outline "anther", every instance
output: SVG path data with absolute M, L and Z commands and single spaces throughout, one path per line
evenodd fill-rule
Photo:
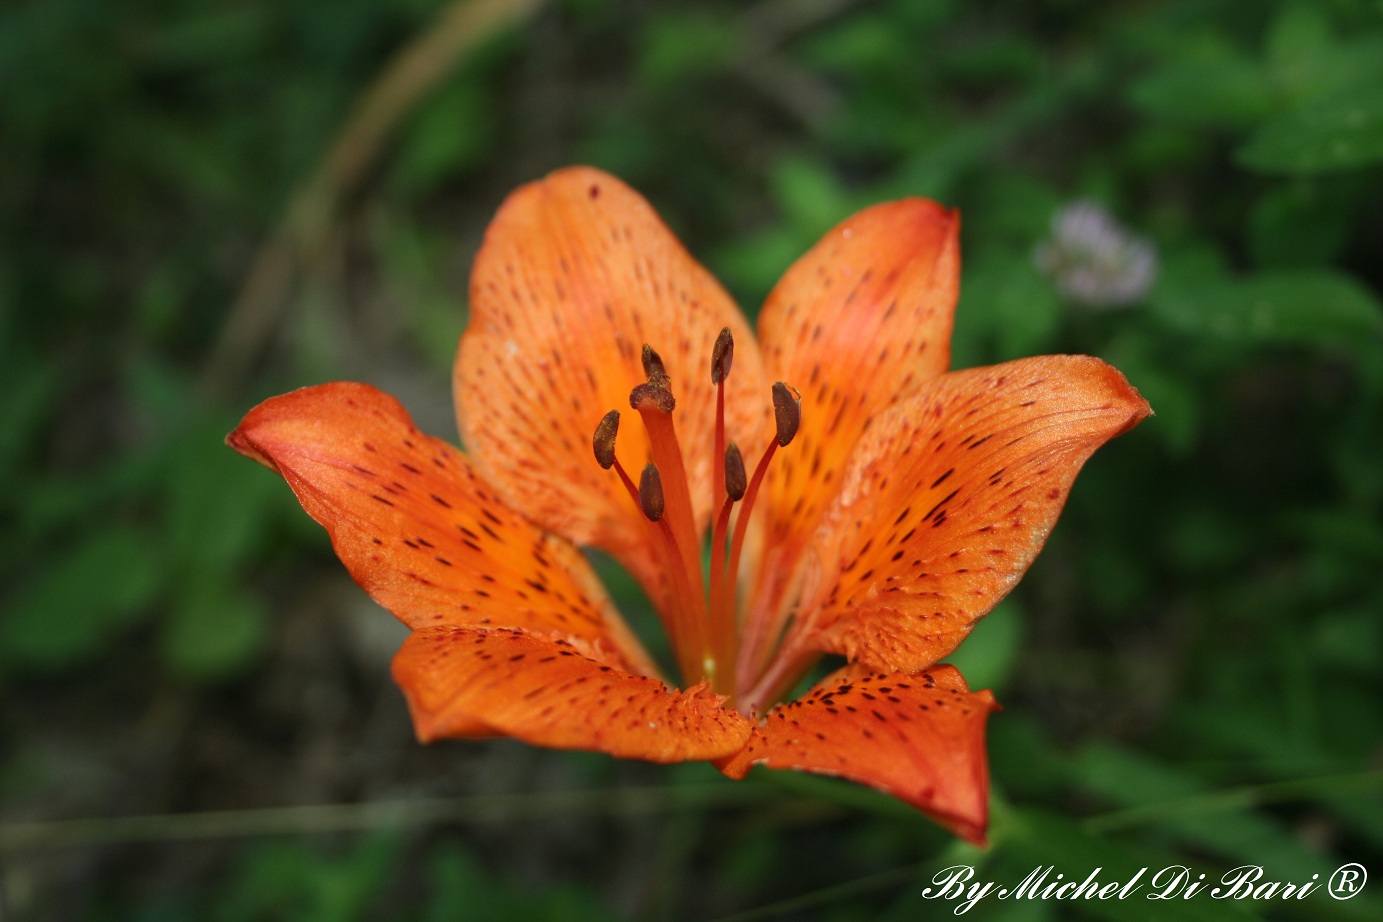
M 665 366 L 660 356 L 649 344 L 645 343 L 642 348 L 642 363 L 645 374 L 650 384 L 666 388 L 670 383 L 670 378 L 667 374 Z
M 743 498 L 748 485 L 746 472 L 743 459 L 740 451 L 735 443 L 731 442 L 726 449 L 724 457 L 725 481 L 726 491 L 731 500 L 738 502 Z
M 595 457 L 600 467 L 607 470 L 615 463 L 615 446 L 620 420 L 620 413 L 616 410 L 611 410 L 602 418 L 595 431 L 593 438 L 593 448 Z
M 639 486 L 639 502 L 641 509 L 649 520 L 656 522 L 662 518 L 664 511 L 664 494 L 658 469 L 651 463 L 646 465 L 642 473 Z
M 720 384 L 728 375 L 732 365 L 734 344 L 730 329 L 726 327 L 721 330 L 714 345 L 711 364 L 711 378 L 713 384 Z
M 670 413 L 675 409 L 676 403 L 671 391 L 666 385 L 651 380 L 646 383 L 638 385 L 631 391 L 630 398 L 631 407 L 636 410 L 655 409 L 664 413 Z
M 780 381 L 773 384 L 772 393 L 776 426 L 776 442 L 781 447 L 786 447 L 795 437 L 801 421 L 801 395 L 796 389 Z

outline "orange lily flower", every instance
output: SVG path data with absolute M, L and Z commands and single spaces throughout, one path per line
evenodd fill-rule
M 959 292 L 958 216 L 925 199 L 909 199 L 869 208 L 845 221 L 787 271 L 762 310 L 757 344 L 729 296 L 680 244 L 642 197 L 609 174 L 572 167 L 513 192 L 490 226 L 472 272 L 469 326 L 461 340 L 453 381 L 466 453 L 418 431 L 399 402 L 366 384 L 332 383 L 270 399 L 250 412 L 227 442 L 282 475 L 309 514 L 327 529 L 339 558 L 372 597 L 413 629 L 393 662 L 420 740 L 505 735 L 548 747 L 584 749 L 661 762 L 708 760 L 735 779 L 756 764 L 843 776 L 891 793 L 971 841 L 982 842 L 988 813 L 984 723 L 996 705 L 989 691 L 973 692 L 943 659 L 1015 584 L 1051 530 L 1078 470 L 1095 449 L 1150 413 L 1117 369 L 1089 356 L 1049 356 L 948 372 L 952 312 Z M 605 549 L 644 586 L 671 638 L 682 689 L 665 680 L 599 585 L 579 546 Z M 792 701 L 781 704 L 826 653 L 848 663 Z M 637 411 L 637 423 L 620 427 L 621 407 Z M 701 569 L 707 532 L 711 533 L 710 574 Z M 619 458 L 639 463 L 637 483 Z

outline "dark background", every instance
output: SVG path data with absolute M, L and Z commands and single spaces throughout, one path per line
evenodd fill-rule
M 1360 898 L 1225 902 L 986 903 L 971 918 L 1378 918 L 1383 872 L 1383 258 L 1383 5 L 1374 0 L 1069 2 L 1065 0 L 767 0 L 731 2 L 344 0 L 20 0 L 0 9 L 0 919 L 715 919 L 725 917 L 913 920 L 949 910 L 920 896 L 934 872 L 958 862 L 1011 886 L 1039 864 L 1074 877 L 1184 864 L 1212 878 L 1242 863 L 1298 884 L 1358 861 L 1376 875 Z M 1032 573 L 954 657 L 975 687 L 993 687 L 1006 708 L 992 718 L 993 848 L 972 850 L 880 795 L 824 779 L 762 771 L 735 785 L 702 764 L 665 768 L 493 742 L 417 746 L 387 667 L 402 631 L 356 589 L 281 481 L 222 446 L 223 435 L 259 399 L 305 384 L 351 377 L 396 393 L 429 431 L 454 439 L 449 378 L 470 261 L 487 219 L 512 187 L 573 161 L 600 165 L 639 187 L 751 313 L 788 262 L 857 207 L 905 195 L 926 194 L 962 210 L 964 274 L 954 353 L 957 368 L 1047 352 L 1090 352 L 1118 364 L 1158 414 L 1094 456 Z M 1157 248 L 1160 270 L 1148 295 L 1121 309 L 1072 304 L 1032 259 L 1059 208 L 1092 199 Z

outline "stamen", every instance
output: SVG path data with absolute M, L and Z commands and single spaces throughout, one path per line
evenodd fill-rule
M 601 468 L 607 470 L 613 467 L 636 506 L 640 505 L 638 488 L 634 483 L 615 454 L 616 437 L 618 432 L 620 415 L 618 410 L 611 410 L 600 421 L 593 436 L 593 449 L 597 462 Z
M 776 439 L 778 446 L 785 447 L 793 440 L 799 428 L 801 419 L 801 396 L 797 389 L 780 381 L 774 384 L 772 390 L 776 427 Z
M 731 500 L 738 501 L 744 497 L 747 487 L 746 471 L 741 453 L 736 444 L 732 441 L 724 452 L 724 471 L 726 491 Z
M 597 462 L 602 469 L 608 470 L 615 462 L 615 445 L 619 427 L 620 415 L 619 410 L 610 410 L 601 420 L 597 427 L 593 437 L 593 449 Z
M 614 468 L 635 504 L 659 535 L 654 545 L 665 580 L 658 592 L 667 596 L 659 606 L 685 682 L 707 680 L 715 691 L 732 699 L 762 692 L 761 666 L 753 666 L 762 651 L 766 626 L 753 617 L 738 631 L 736 600 L 739 564 L 755 500 L 775 451 L 792 443 L 801 423 L 801 394 L 782 381 L 772 387 L 775 431 L 750 478 L 738 444 L 726 441 L 725 384 L 733 364 L 734 341 L 730 328 L 723 328 L 716 339 L 711 356 L 711 379 L 716 389 L 714 440 L 716 462 L 712 467 L 713 497 L 719 508 L 712 527 L 709 585 L 703 584 L 700 549 L 687 469 L 671 416 L 677 405 L 664 361 L 651 346 L 644 344 L 641 361 L 647 380 L 631 389 L 629 405 L 640 413 L 652 454 L 635 485 L 615 454 L 621 414 L 613 409 L 600 420 L 591 442 L 597 463 L 604 469 Z
M 714 450 L 716 460 L 725 455 L 725 382 L 731 368 L 733 359 L 733 336 L 727 326 L 719 334 L 713 348 L 711 367 L 711 378 L 716 387 L 716 410 L 714 430 Z M 718 501 L 726 488 L 725 467 L 713 465 L 713 501 Z M 719 573 L 713 563 L 711 578 L 711 604 L 714 609 L 719 592 Z M 713 530 L 713 546 L 715 555 L 719 555 L 724 549 L 723 529 L 718 533 Z
M 745 493 L 745 497 L 736 520 L 729 556 L 729 576 L 727 581 L 733 585 L 737 577 L 737 568 L 750 514 L 760 486 L 769 464 L 779 444 L 775 438 L 768 446 L 760 460 Z
M 657 522 L 662 519 L 665 508 L 664 495 L 660 476 L 657 467 L 651 463 L 646 465 L 642 473 L 638 490 L 639 504 L 641 509 L 650 521 Z
M 615 442 L 620 414 L 613 409 L 603 417 L 593 437 L 593 446 L 597 461 L 605 469 L 613 467 L 634 504 L 655 527 L 661 540 L 657 546 L 663 571 L 669 575 L 667 608 L 658 612 L 666 628 L 684 677 L 704 675 L 703 666 L 695 662 L 695 654 L 701 648 L 688 642 L 688 631 L 699 625 L 704 616 L 687 615 L 695 609 L 701 593 L 694 590 L 684 566 L 684 559 L 668 522 L 664 520 L 665 500 L 660 474 L 653 464 L 647 465 L 641 475 L 640 484 L 636 486 L 615 454 Z
M 776 428 L 774 439 L 770 441 L 758 464 L 745 492 L 735 526 L 728 558 L 727 586 L 733 586 L 737 582 L 739 564 L 750 515 L 761 484 L 771 459 L 779 447 L 786 447 L 795 437 L 801 422 L 801 394 L 793 387 L 781 381 L 774 384 L 772 390 Z M 756 659 L 762 650 L 766 639 L 764 635 L 766 628 L 761 619 L 752 619 L 744 624 L 737 657 L 738 684 L 747 689 L 747 680 L 752 678 Z
M 729 461 L 726 448 L 725 419 L 725 383 L 733 363 L 733 336 L 729 328 L 725 326 L 718 335 L 712 351 L 711 378 L 716 387 L 716 405 L 714 425 L 714 449 L 716 462 L 725 459 L 724 463 L 713 463 L 713 501 L 720 502 L 722 495 L 726 497 L 713 525 L 708 593 L 711 641 L 716 660 L 726 665 L 721 684 L 729 686 L 728 693 L 734 697 L 734 672 L 738 651 L 738 629 L 733 588 L 726 589 L 724 577 L 726 564 L 726 538 L 730 513 L 738 496 L 727 495 L 727 474 Z
M 711 367 L 711 378 L 713 383 L 719 386 L 728 375 L 733 361 L 733 338 L 730 329 L 727 327 L 722 329 L 718 336 L 713 348 Z
M 725 413 L 724 409 L 725 393 L 724 383 L 732 367 L 734 342 L 730 329 L 726 326 L 720 332 L 713 347 L 711 366 L 711 378 L 716 387 L 716 410 L 714 430 L 714 450 L 716 459 L 722 458 L 725 451 Z M 713 499 L 717 502 L 725 488 L 723 467 L 713 467 Z M 715 592 L 713 579 L 713 598 Z
M 712 637 L 720 660 L 728 664 L 736 663 L 738 656 L 738 627 L 736 614 L 734 581 L 725 579 L 727 560 L 726 535 L 733 505 L 744 496 L 747 484 L 742 456 L 736 444 L 731 442 L 724 452 L 723 466 L 717 471 L 717 479 L 723 486 L 726 496 L 713 527 L 711 548 L 710 601 Z

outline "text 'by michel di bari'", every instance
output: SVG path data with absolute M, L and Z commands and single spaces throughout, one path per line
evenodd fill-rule
M 1323 890 L 1336 899 L 1348 899 L 1362 888 L 1368 873 L 1361 865 L 1353 864 L 1341 868 L 1324 880 L 1319 872 L 1299 881 L 1272 877 L 1262 866 L 1244 865 L 1215 876 L 1180 864 L 1158 868 L 1143 867 L 1122 877 L 1106 874 L 1101 866 L 1082 876 L 1058 872 L 1054 866 L 1037 866 L 1017 884 L 1007 885 L 980 879 L 972 865 L 954 865 L 937 871 L 920 895 L 926 898 L 955 902 L 953 913 L 963 914 L 985 899 L 1014 900 L 1176 900 L 1207 899 L 1240 901 L 1301 900 Z

